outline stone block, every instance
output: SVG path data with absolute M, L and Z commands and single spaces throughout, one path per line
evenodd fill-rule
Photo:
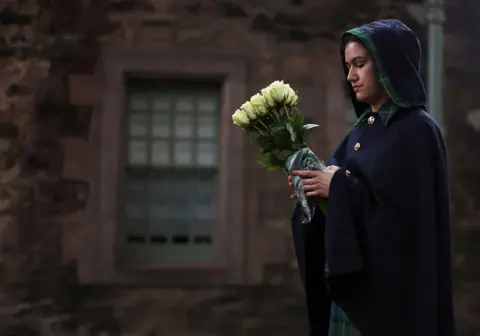
M 72 106 L 69 108 L 70 114 L 65 114 L 62 119 L 62 125 L 60 131 L 62 136 L 69 137 L 80 137 L 84 139 L 88 139 L 90 132 L 91 121 L 92 115 L 94 109 L 92 107 L 80 106 Z
M 18 137 L 19 133 L 19 130 L 17 126 L 12 122 L 0 122 L 0 139 L 10 139 Z
M 9 235 L 8 231 L 13 222 L 14 218 L 11 216 L 0 215 L 0 242 L 2 242 L 2 246 L 6 245 L 5 242 L 5 238 L 11 237 L 11 235 Z M 8 245 L 10 245 L 15 242 L 8 242 Z M 1 251 L 4 248 L 0 248 Z
M 41 182 L 36 189 L 35 199 L 36 201 L 36 216 L 39 218 L 49 218 L 71 214 L 81 210 L 85 210 L 88 202 L 90 189 L 89 183 L 82 180 L 69 180 L 65 179 L 57 182 Z
M 62 140 L 63 155 L 64 159 L 63 158 L 62 177 L 69 179 L 89 179 L 92 164 L 95 160 L 95 156 L 93 156 L 92 145 L 86 140 L 79 138 L 66 138 Z
M 73 74 L 68 77 L 68 81 L 69 103 L 73 105 L 85 106 L 92 106 L 96 105 L 100 103 L 103 92 L 104 92 L 100 84 L 99 79 L 91 75 Z
M 61 148 L 55 141 L 49 140 L 39 140 L 25 147 L 22 159 L 22 171 L 28 174 L 37 174 L 41 173 L 56 174 L 60 173 L 63 158 Z
M 286 56 L 282 58 L 281 72 L 284 77 L 291 80 L 296 79 L 304 81 L 308 81 L 313 79 L 313 75 L 312 70 L 314 62 L 308 55 L 302 54 L 298 54 L 296 55 Z
M 0 21 L 2 25 L 16 25 L 23 26 L 31 24 L 32 21 L 30 16 L 24 14 L 20 12 L 15 10 L 12 6 L 5 6 L 1 12 L 0 13 Z

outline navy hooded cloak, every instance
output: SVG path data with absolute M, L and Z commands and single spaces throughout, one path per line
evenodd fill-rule
M 359 120 L 330 158 L 329 163 L 340 167 L 331 180 L 327 216 L 318 211 L 310 224 L 301 224 L 295 210 L 291 220 L 295 247 L 305 289 L 312 336 L 328 336 L 331 303 L 335 303 L 343 309 L 362 336 L 451 336 L 455 334 L 452 298 L 450 213 L 450 197 L 446 150 L 443 137 L 437 124 L 426 112 L 424 87 L 419 75 L 421 54 L 420 42 L 412 31 L 398 20 L 380 20 L 346 32 L 344 36 L 355 35 L 367 49 L 374 63 L 377 78 L 390 97 L 389 106 L 382 114 L 372 112 L 367 105 L 357 101 L 349 83 L 350 95 Z M 344 49 L 341 53 L 344 62 Z

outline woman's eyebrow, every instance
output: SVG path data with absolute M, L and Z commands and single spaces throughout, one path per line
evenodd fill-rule
M 345 61 L 346 66 L 347 65 L 360 62 L 364 62 L 369 58 L 366 56 L 357 56 L 353 58 L 348 62 L 349 61 Z
M 350 62 L 351 63 L 355 63 L 359 61 L 364 61 L 368 58 L 364 56 L 356 56 L 358 57 L 354 57 Z

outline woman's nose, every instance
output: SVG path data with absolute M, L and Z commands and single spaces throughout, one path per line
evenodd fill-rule
M 350 82 L 356 81 L 358 78 L 358 77 L 355 72 L 352 68 L 350 68 L 347 76 L 347 80 Z

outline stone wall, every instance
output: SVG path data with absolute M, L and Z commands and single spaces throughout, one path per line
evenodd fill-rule
M 197 286 L 155 287 L 108 285 L 84 285 L 79 282 L 77 258 L 64 247 L 70 244 L 87 244 L 80 235 L 93 186 L 88 178 L 87 153 L 95 145 L 90 138 L 102 93 L 81 80 L 94 76 L 102 46 L 108 45 L 151 46 L 218 59 L 238 57 L 248 65 L 248 94 L 280 76 L 293 84 L 304 94 L 304 106 L 314 121 L 321 123 L 324 131 L 314 136 L 316 150 L 324 157 L 346 130 L 341 91 L 331 80 L 337 78 L 339 65 L 337 38 L 344 29 L 379 17 L 397 17 L 403 19 L 417 31 L 425 43 L 425 27 L 414 19 L 421 18 L 422 9 L 405 5 L 400 1 L 380 6 L 371 1 L 355 2 L 300 0 L 245 1 L 214 0 L 119 0 L 115 1 L 99 0 L 4 0 L 0 6 L 0 288 L 0 334 L 12 336 L 37 335 L 137 335 L 145 336 L 305 335 L 306 312 L 291 249 L 287 219 L 290 207 L 284 176 L 264 172 L 254 165 L 254 151 L 247 156 L 249 174 L 263 184 L 262 188 L 252 187 L 250 191 L 260 201 L 275 198 L 275 207 L 269 202 L 259 203 L 258 218 L 253 219 L 262 229 L 265 245 L 259 258 L 264 260 L 261 283 L 254 286 Z M 480 273 L 476 256 L 479 252 L 480 182 L 478 147 L 480 143 L 478 110 L 480 106 L 475 66 L 480 49 L 474 42 L 479 32 L 476 23 L 480 9 L 473 0 L 449 4 L 446 46 L 446 115 L 453 182 L 456 255 L 456 299 L 460 335 L 473 336 L 479 333 Z

